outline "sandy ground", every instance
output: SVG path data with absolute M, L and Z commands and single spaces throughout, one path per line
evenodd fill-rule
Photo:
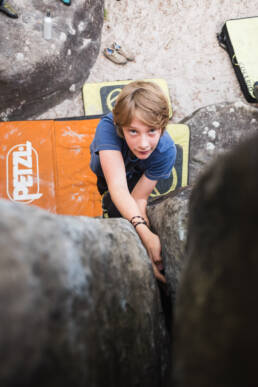
M 258 0 L 235 0 L 145 0 L 140 2 L 132 0 L 105 0 L 107 15 L 103 28 L 101 50 L 87 82 L 99 82 L 117 80 L 152 78 L 164 78 L 168 84 L 173 110 L 172 122 L 178 122 L 201 107 L 219 102 L 240 100 L 246 102 L 241 92 L 228 55 L 218 44 L 215 34 L 220 31 L 226 20 L 242 17 L 257 16 Z M 49 110 L 38 118 L 50 118 L 79 116 L 84 114 L 82 99 L 81 93 Z M 109 47 L 113 41 L 127 45 L 134 53 L 136 57 L 135 62 L 129 62 L 125 65 L 116 65 L 104 57 L 102 53 L 104 47 Z

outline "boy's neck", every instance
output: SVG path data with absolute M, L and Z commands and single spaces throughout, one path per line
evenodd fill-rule
M 128 151 L 131 153 L 129 153 L 131 160 L 136 160 L 137 159 L 137 155 L 136 157 L 131 150 Z

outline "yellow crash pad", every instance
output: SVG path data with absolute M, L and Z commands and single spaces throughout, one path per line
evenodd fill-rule
M 189 153 L 190 131 L 188 126 L 183 124 L 168 124 L 166 129 L 174 141 L 177 149 L 177 155 L 175 163 L 171 173 L 171 176 L 167 179 L 159 181 L 151 195 L 151 198 L 167 194 L 172 191 L 180 187 L 188 186 L 188 173 Z
M 134 80 L 124 80 L 122 81 L 114 81 L 98 83 L 85 83 L 83 87 L 83 97 L 85 116 L 94 115 L 105 114 L 109 113 L 113 109 L 116 99 L 118 95 L 121 91 L 123 87 Z M 163 79 L 156 79 L 143 79 L 143 81 L 149 81 L 158 84 L 163 91 L 168 100 L 169 103 L 170 119 L 172 115 L 172 110 L 167 82 Z

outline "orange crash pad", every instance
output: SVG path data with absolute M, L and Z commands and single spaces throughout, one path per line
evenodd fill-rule
M 93 139 L 95 131 L 101 116 L 89 116 L 73 119 L 32 121 L 10 122 L 0 122 L 0 198 L 5 198 L 15 202 L 36 205 L 57 214 L 88 216 L 98 216 L 102 215 L 101 204 L 101 199 L 96 186 L 96 177 L 90 168 L 90 145 Z M 187 185 L 188 181 L 189 140 L 190 132 L 187 125 L 179 124 L 169 124 L 166 129 L 175 142 L 177 149 L 177 156 L 175 164 L 168 179 L 159 181 L 151 195 L 152 198 L 163 195 L 179 187 Z
M 101 215 L 101 199 L 96 187 L 96 177 L 90 169 L 90 147 L 99 118 L 90 119 L 62 121 L 55 120 L 12 122 L 0 122 L 0 197 L 16 202 L 36 205 L 58 214 L 96 216 Z

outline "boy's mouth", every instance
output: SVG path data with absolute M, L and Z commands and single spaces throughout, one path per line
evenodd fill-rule
M 148 151 L 137 151 L 138 154 L 142 156 L 145 156 L 150 154 L 151 152 L 151 150 L 146 150 Z

